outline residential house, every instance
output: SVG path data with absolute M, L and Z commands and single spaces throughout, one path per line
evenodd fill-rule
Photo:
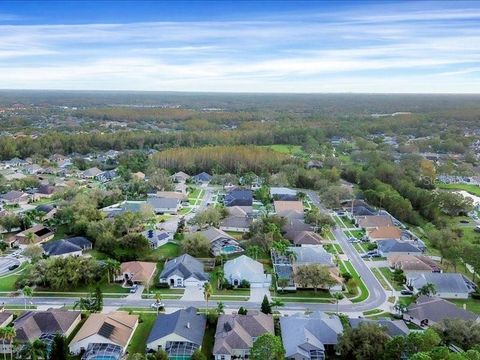
M 162 314 L 158 315 L 148 338 L 146 346 L 148 352 L 154 352 L 161 349 L 167 352 L 169 359 L 189 359 L 196 350 L 201 348 L 205 331 L 206 323 L 206 319 L 205 315 L 197 314 L 197 309 L 192 307 L 178 310 L 170 314 Z
M 188 192 L 188 186 L 184 183 L 175 183 L 174 191 L 183 195 L 187 196 Z
M 157 248 L 164 245 L 169 242 L 173 240 L 173 234 L 170 233 L 164 230 L 151 229 L 143 232 L 142 233 L 143 236 L 147 239 L 149 243 L 152 248 Z
M 184 172 L 181 171 L 176 173 L 171 176 L 172 180 L 177 183 L 185 183 L 189 178 L 190 180 L 190 176 Z
M 84 251 L 92 249 L 92 244 L 89 240 L 84 237 L 74 237 L 70 238 L 53 241 L 50 241 L 42 245 L 44 252 L 47 256 L 54 257 L 82 256 Z
M 192 177 L 192 181 L 196 183 L 206 184 L 210 182 L 212 178 L 213 177 L 209 174 L 205 172 L 202 172 Z
M 410 242 L 397 240 L 398 239 L 391 239 L 389 240 L 381 240 L 377 242 L 377 252 L 383 257 L 391 256 L 396 255 L 422 255 L 422 250 Z
M 229 214 L 226 218 L 222 219 L 220 223 L 220 230 L 224 231 L 239 232 L 248 232 L 251 225 L 253 221 L 253 212 L 252 207 L 246 206 L 234 206 L 227 209 Z
M 314 229 L 311 225 L 304 222 L 303 219 L 287 218 L 287 222 L 286 224 L 282 229 L 283 236 L 287 239 L 292 242 L 294 242 L 295 238 L 300 234 L 304 232 L 313 232 Z
M 188 201 L 188 197 L 187 197 L 186 193 L 184 193 L 173 191 L 159 191 L 154 194 L 149 194 L 148 196 L 154 197 L 165 198 L 171 198 L 181 200 L 179 201 L 184 202 Z
M 398 254 L 388 256 L 389 265 L 392 269 L 396 269 L 401 270 L 406 273 L 407 272 L 412 273 L 435 272 L 442 272 L 441 268 L 435 261 L 428 257 L 423 255 L 418 255 Z
M 357 226 L 365 230 L 372 230 L 381 227 L 385 227 L 394 226 L 393 220 L 390 216 L 386 215 L 374 215 L 368 216 L 357 216 L 355 219 Z
M 37 201 L 43 198 L 51 198 L 56 190 L 55 186 L 46 184 L 41 184 L 43 185 L 39 185 L 37 189 L 33 195 L 32 194 L 32 199 L 33 201 Z
M 28 162 L 19 158 L 16 157 L 14 158 L 3 162 L 3 167 L 6 169 L 13 168 L 17 168 L 19 167 L 28 165 Z
M 274 334 L 274 325 L 272 316 L 255 311 L 251 311 L 246 315 L 234 314 L 230 315 L 224 314 L 219 316 L 215 336 L 215 341 L 213 349 L 214 360 L 247 359 L 250 353 L 250 350 L 255 340 L 260 336 L 266 333 Z
M 274 200 L 293 201 L 297 200 L 297 191 L 295 190 L 284 187 L 271 187 L 270 190 L 270 195 Z
M 41 173 L 43 170 L 43 168 L 37 164 L 31 164 L 33 165 L 29 165 L 23 168 L 23 172 L 29 175 L 35 175 Z
M 403 319 L 419 326 L 426 327 L 432 326 L 438 324 L 447 319 L 455 319 L 470 320 L 480 322 L 480 315 L 467 311 L 452 303 L 439 297 L 430 297 L 422 295 L 414 302 L 409 305 L 406 311 L 403 315 Z
M 214 227 L 210 227 L 204 230 L 199 233 L 204 236 L 210 241 L 211 247 L 211 252 L 214 256 L 218 256 L 224 254 L 226 255 L 243 252 L 243 250 L 235 239 L 223 231 Z
M 323 240 L 322 237 L 318 234 L 312 231 L 300 231 L 294 236 L 292 241 L 295 246 L 317 246 L 322 245 Z
M 287 201 L 277 200 L 273 202 L 273 203 L 276 214 L 283 217 L 290 218 L 289 214 L 294 213 L 301 214 L 301 218 L 303 219 L 304 209 L 303 202 L 301 201 Z
M 28 194 L 21 191 L 12 190 L 2 195 L 1 200 L 7 205 L 15 205 L 26 204 L 30 200 L 30 196 Z
M 115 345 L 120 347 L 123 355 L 138 325 L 138 315 L 131 315 L 125 312 L 112 312 L 108 314 L 100 313 L 94 313 L 90 315 L 70 343 L 69 348 L 74 355 L 78 355 L 82 352 L 86 351 L 91 353 L 96 344 L 112 345 L 115 352 Z M 105 357 L 111 360 L 118 360 L 118 357 Z M 97 345 L 97 350 L 106 348 Z
M 100 174 L 102 173 L 102 171 L 96 167 L 93 167 L 86 170 L 82 173 L 82 177 L 86 179 L 92 179 L 96 177 Z
M 285 358 L 288 360 L 322 360 L 327 357 L 335 357 L 337 343 L 339 337 L 343 332 L 343 326 L 340 318 L 336 315 L 330 315 L 320 312 L 316 312 L 309 315 L 297 314 L 289 316 L 280 317 L 280 325 L 282 336 L 282 340 L 285 350 Z
M 128 284 L 132 284 L 139 283 L 146 285 L 151 284 L 154 275 L 156 271 L 156 263 L 137 261 L 132 261 L 128 262 L 122 262 L 120 272 L 121 274 L 117 280 L 123 281 Z
M 241 255 L 241 256 L 231 260 L 228 260 L 224 265 L 224 277 L 232 286 L 239 286 L 243 280 L 248 281 L 251 287 L 260 287 L 269 288 L 271 284 L 271 275 L 264 272 L 263 264 L 245 255 Z
M 355 318 L 350 318 L 349 321 L 351 327 L 356 328 L 363 324 L 375 324 L 384 328 L 387 335 L 391 338 L 397 336 L 407 336 L 410 331 L 406 323 L 402 320 L 381 319 L 373 320 L 375 319 Z
M 200 261 L 187 254 L 184 254 L 171 260 L 167 261 L 160 275 L 159 280 L 160 283 L 168 284 L 171 287 L 185 287 L 192 286 L 201 287 L 208 281 L 209 277 L 204 270 L 204 264 Z
M 367 233 L 367 238 L 371 241 L 385 240 L 390 239 L 395 239 L 400 240 L 402 235 L 402 232 L 398 227 L 394 226 L 384 226 L 380 227 L 374 228 L 367 230 L 366 235 Z
M 146 203 L 151 206 L 156 214 L 177 214 L 181 206 L 181 201 L 177 198 L 172 197 L 168 198 L 153 196 L 148 196 Z
M 13 325 L 16 332 L 15 342 L 22 344 L 31 343 L 38 339 L 44 342 L 48 347 L 53 339 L 54 335 L 58 333 L 67 337 L 74 331 L 81 321 L 81 311 L 71 311 L 60 309 L 50 309 L 46 311 L 28 311 L 24 312 L 14 320 Z M 6 353 L 10 352 L 10 344 L 5 344 L 0 347 L 0 352 Z
M 252 190 L 243 188 L 235 188 L 227 193 L 224 199 L 224 204 L 226 207 L 241 206 L 252 206 L 253 202 L 253 194 Z
M 18 246 L 23 249 L 29 245 L 36 244 L 40 244 L 47 241 L 51 240 L 54 236 L 54 232 L 41 224 L 38 224 L 26 230 L 20 232 L 10 238 L 7 242 L 10 242 L 11 246 Z
M 467 299 L 470 293 L 475 292 L 475 285 L 473 284 L 461 274 L 457 273 L 434 273 L 430 272 L 420 273 L 410 273 L 406 272 L 406 284 L 413 289 L 414 293 L 418 293 L 422 287 L 428 284 L 432 284 L 434 285 L 437 296 L 443 298 L 458 299 Z
M 104 171 L 99 174 L 95 176 L 95 179 L 103 183 L 105 183 L 111 181 L 117 177 L 117 173 L 115 169 L 111 169 L 113 170 Z

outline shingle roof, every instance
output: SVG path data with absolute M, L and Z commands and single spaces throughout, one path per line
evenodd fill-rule
M 301 265 L 314 264 L 318 264 L 322 265 L 329 266 L 333 265 L 332 255 L 320 246 L 316 246 L 314 247 L 289 247 L 289 251 L 291 251 L 296 254 L 296 259 L 293 264 L 299 266 Z
M 304 231 L 300 232 L 294 237 L 293 242 L 296 245 L 321 245 L 322 241 L 322 238 L 316 233 L 312 231 Z
M 248 229 L 252 222 L 252 219 L 244 216 L 230 216 L 225 218 L 220 222 L 221 227 L 232 228 L 241 228 Z
M 395 239 L 390 239 L 386 240 L 381 240 L 377 241 L 378 250 L 386 254 L 395 252 L 414 253 L 412 252 L 419 253 L 423 252 L 420 249 L 409 242 L 406 242 Z
M 209 227 L 209 228 L 200 232 L 200 234 L 201 234 L 207 238 L 210 242 L 213 242 L 218 239 L 221 238 L 233 239 L 233 237 L 232 237 L 223 231 L 214 227 Z
M 235 314 L 229 315 L 221 315 L 218 320 L 215 336 L 215 342 L 213 350 L 213 354 L 223 354 L 227 355 L 232 354 L 234 349 L 250 349 L 253 344 L 253 339 L 265 333 L 274 333 L 274 325 L 272 316 L 258 312 L 253 312 L 246 315 Z
M 81 311 L 71 311 L 56 309 L 49 309 L 51 310 L 36 312 L 28 311 L 19 316 L 14 322 L 14 327 L 16 330 L 16 339 L 21 342 L 32 341 L 38 338 L 43 334 L 54 334 L 58 332 L 62 334 L 65 334 L 73 324 L 81 315 Z
M 2 199 L 9 201 L 13 201 L 18 199 L 22 197 L 23 196 L 28 195 L 25 193 L 20 191 L 12 190 L 2 195 Z
M 209 174 L 205 172 L 201 172 L 193 177 L 196 181 L 206 182 L 211 180 L 212 176 Z
M 240 188 L 236 188 L 227 193 L 224 201 L 226 206 L 230 207 L 233 206 L 251 206 L 253 201 L 253 194 L 252 190 L 248 189 Z
M 205 281 L 208 280 L 208 275 L 204 271 L 204 267 L 203 263 L 188 254 L 184 254 L 180 256 L 171 260 L 166 263 L 164 268 L 160 275 L 160 279 L 166 279 L 174 274 L 181 276 L 184 280 L 192 276 L 201 281 Z
M 43 248 L 46 253 L 51 256 L 57 256 L 80 251 L 92 247 L 92 243 L 87 239 L 83 237 L 73 237 L 75 238 L 64 239 L 53 241 L 48 242 L 42 245 Z
M 176 208 L 179 204 L 180 200 L 177 198 L 164 198 L 153 196 L 147 198 L 147 204 L 151 205 L 154 209 L 167 209 Z
M 429 283 L 433 284 L 435 286 L 435 290 L 439 293 L 468 293 L 472 291 L 468 287 L 462 274 L 456 273 L 430 273 L 425 273 L 408 275 L 407 277 L 410 283 L 414 288 L 419 289 L 425 285 Z
M 93 168 L 87 169 L 87 170 L 83 172 L 83 175 L 87 177 L 93 177 L 98 175 L 102 173 L 102 171 L 96 167 L 91 167 Z
M 190 307 L 189 308 L 176 311 L 170 314 L 162 314 L 158 315 L 148 338 L 147 344 L 169 335 L 175 334 L 185 339 L 190 342 L 201 346 L 205 330 L 206 323 L 206 319 L 204 315 L 197 314 L 197 309 Z
M 402 231 L 398 228 L 394 226 L 383 226 L 370 230 L 368 230 L 368 236 L 373 239 L 400 239 L 402 234 Z
M 425 256 L 421 255 L 400 254 L 398 255 L 394 255 L 387 257 L 391 267 L 395 267 L 404 271 L 439 271 L 441 270 L 437 263 L 433 260 Z
M 282 339 L 286 353 L 286 357 L 292 357 L 296 354 L 304 354 L 310 349 L 324 350 L 324 345 L 336 345 L 338 341 L 338 336 L 343 333 L 343 326 L 337 315 L 328 315 L 320 312 L 316 312 L 308 316 L 301 314 L 297 314 L 290 316 L 280 318 L 280 324 L 282 335 Z
M 479 315 L 473 313 L 462 309 L 449 301 L 436 297 L 420 296 L 415 303 L 412 303 L 407 309 L 406 314 L 421 321 L 427 319 L 436 323 L 437 323 L 445 319 L 455 319 L 457 318 L 465 320 L 475 320 L 479 319 Z
M 361 216 L 357 217 L 357 222 L 361 228 L 374 228 L 381 227 L 394 226 L 393 222 L 391 218 L 391 217 L 383 215 L 375 215 L 371 216 Z

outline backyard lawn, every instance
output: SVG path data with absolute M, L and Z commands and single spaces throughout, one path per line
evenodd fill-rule
M 454 303 L 458 306 L 462 308 L 463 308 L 464 304 L 466 304 L 466 309 L 477 314 L 480 314 L 480 300 L 474 299 L 456 299 L 452 300 L 448 300 Z
M 157 260 L 157 261 L 161 259 L 172 258 L 173 258 L 180 255 L 181 251 L 181 249 L 179 245 L 175 243 L 170 242 L 166 244 L 152 251 L 153 252 L 149 254 L 149 257 L 158 259 Z
M 448 184 L 438 183 L 437 185 L 439 189 L 454 190 L 463 190 L 468 192 L 472 194 L 473 195 L 480 196 L 480 186 L 467 184 Z
M 145 354 L 146 344 L 147 339 L 154 324 L 155 320 L 157 316 L 156 313 L 133 313 L 141 316 L 141 323 L 139 320 L 139 324 L 136 330 L 128 347 L 129 359 L 133 358 L 133 354 L 138 353 Z

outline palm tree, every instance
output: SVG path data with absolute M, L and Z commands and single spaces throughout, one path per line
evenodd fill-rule
M 7 328 L 4 327 L 0 328 L 0 338 L 2 341 L 2 349 L 6 348 L 5 347 L 6 333 L 6 329 Z M 6 352 L 4 352 L 4 360 L 6 360 Z
M 32 232 L 30 231 L 26 233 L 25 236 L 26 239 L 28 244 L 34 244 L 35 242 L 35 234 Z
M 224 305 L 221 301 L 217 303 L 217 307 L 216 311 L 218 315 L 223 314 L 225 313 L 224 309 Z
M 208 312 L 208 303 L 211 296 L 213 292 L 213 290 L 211 284 L 208 282 L 206 282 L 203 287 L 204 291 L 203 290 L 205 301 L 206 299 L 207 310 L 207 314 Z
M 296 261 L 298 257 L 296 252 L 289 250 L 288 250 L 285 255 L 286 255 L 290 263 L 292 264 Z
M 275 310 L 277 308 L 285 305 L 281 300 L 275 299 L 277 300 L 273 300 L 270 304 Z
M 46 346 L 44 342 L 38 339 L 37 339 L 32 343 L 26 343 L 22 348 L 20 355 L 21 358 L 28 358 L 32 360 L 46 359 Z
M 344 297 L 344 295 L 340 292 L 336 292 L 332 294 L 332 297 L 335 299 L 337 307 L 336 312 L 338 316 L 339 310 L 339 301 L 343 299 Z
M 222 288 L 224 276 L 225 276 L 224 271 L 222 267 L 216 267 L 212 273 L 212 277 L 216 278 L 217 282 L 216 288 L 219 289 L 221 289 Z
M 10 359 L 13 360 L 13 340 L 15 339 L 16 335 L 16 331 L 14 327 L 10 326 L 6 327 L 5 328 L 4 337 L 10 344 Z
M 427 283 L 426 285 L 422 286 L 419 290 L 417 295 L 419 295 L 432 296 L 436 294 L 436 289 L 435 285 L 431 283 Z
M 31 287 L 27 286 L 25 286 L 22 290 L 22 292 L 24 297 L 25 311 L 27 308 L 27 297 L 30 298 L 33 296 L 33 289 Z
M 283 241 L 274 241 L 272 245 L 272 248 L 276 250 L 280 255 L 286 255 L 288 250 L 288 245 Z
M 121 266 L 120 262 L 116 260 L 112 259 L 107 259 L 103 262 L 107 270 L 108 274 L 108 282 L 114 282 L 115 276 L 120 272 Z
M 88 311 L 90 312 L 94 307 L 94 303 L 93 305 L 92 299 L 88 298 L 78 298 L 80 299 L 76 301 L 73 306 L 73 309 L 80 308 L 78 309 Z
M 400 315 L 401 315 L 406 312 L 407 308 L 406 304 L 398 303 L 394 305 L 394 310 Z

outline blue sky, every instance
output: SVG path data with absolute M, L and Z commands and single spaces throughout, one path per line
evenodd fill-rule
M 0 88 L 187 91 L 275 92 L 480 93 L 480 2 L 358 1 L 294 1 L 250 1 L 134 2 L 2 1 L 0 5 Z

